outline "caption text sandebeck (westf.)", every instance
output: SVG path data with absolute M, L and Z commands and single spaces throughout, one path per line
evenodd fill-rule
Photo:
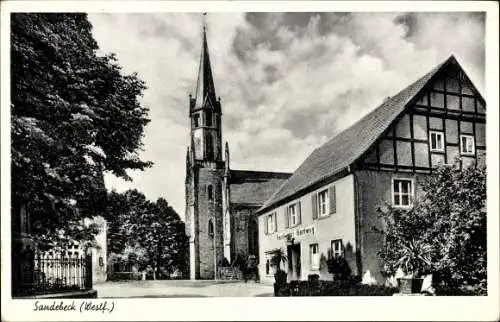
M 81 313 L 91 311 L 96 312 L 109 313 L 113 312 L 115 305 L 114 301 L 86 300 L 80 303 L 76 303 L 75 300 L 69 301 L 65 301 L 61 300 L 57 301 L 55 300 L 51 303 L 46 305 L 46 302 L 42 303 L 39 301 L 35 301 L 33 311 L 78 311 Z

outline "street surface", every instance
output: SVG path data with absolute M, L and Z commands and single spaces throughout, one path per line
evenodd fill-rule
M 166 280 L 147 280 L 145 281 L 131 281 L 109 282 L 95 284 L 93 288 L 98 291 L 98 298 L 157 298 L 180 297 L 254 297 L 273 296 L 273 289 L 272 285 L 261 284 L 250 281 L 246 283 L 239 281 L 214 281 Z

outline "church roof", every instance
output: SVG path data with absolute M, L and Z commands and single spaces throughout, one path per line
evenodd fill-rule
M 348 167 L 366 152 L 392 123 L 404 110 L 408 104 L 445 65 L 458 64 L 454 56 L 450 56 L 447 60 L 437 66 L 425 75 L 393 96 L 387 99 L 378 107 L 366 115 L 353 125 L 335 136 L 311 153 L 293 174 L 264 204 L 257 212 L 261 212 L 300 196 L 311 186 L 335 175 Z
M 291 173 L 271 172 L 236 170 L 230 170 L 230 202 L 234 205 L 238 204 L 240 205 L 260 207 L 292 174 Z
M 206 33 L 206 29 L 204 26 L 203 30 L 202 43 L 202 48 L 200 58 L 198 77 L 195 93 L 194 101 L 195 100 L 193 109 L 199 109 L 210 106 L 215 109 L 216 105 L 216 95 L 215 88 L 212 71 L 210 60 L 207 40 Z

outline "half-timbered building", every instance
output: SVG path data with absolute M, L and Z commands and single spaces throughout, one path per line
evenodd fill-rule
M 345 257 L 354 275 L 363 276 L 369 275 L 380 283 L 384 281 L 381 271 L 382 264 L 377 255 L 383 244 L 383 235 L 374 228 L 381 228 L 383 224 L 377 214 L 377 207 L 388 201 L 395 207 L 410 207 L 420 192 L 419 182 L 439 165 L 457 162 L 463 167 L 485 161 L 486 145 L 485 137 L 486 109 L 485 101 L 455 58 L 452 56 L 422 77 L 395 95 L 386 99 L 383 103 L 352 126 L 340 133 L 312 152 L 293 174 L 258 211 L 259 217 L 260 274 L 263 280 L 272 278 L 269 260 L 270 252 L 278 248 L 285 249 L 288 255 L 288 279 L 305 279 L 310 274 L 319 274 L 321 278 L 331 278 L 327 271 L 326 260 L 329 256 L 341 255 Z

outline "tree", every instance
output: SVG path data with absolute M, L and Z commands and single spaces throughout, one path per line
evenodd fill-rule
M 436 287 L 448 289 L 452 292 L 465 291 L 471 291 L 477 294 L 485 294 L 487 285 L 486 220 L 486 167 L 475 165 L 464 169 L 457 166 L 443 166 L 438 168 L 422 182 L 423 195 L 410 210 L 406 211 L 391 208 L 381 209 L 381 214 L 387 224 L 383 231 L 386 235 L 384 247 L 380 254 L 389 269 L 393 274 L 397 265 L 401 250 L 390 244 L 396 238 L 405 238 L 413 241 L 414 251 L 419 253 L 420 257 L 428 257 L 433 275 L 433 281 Z
M 184 273 L 187 266 L 186 252 L 187 248 L 187 238 L 185 231 L 184 224 L 178 215 L 165 199 L 160 198 L 154 203 L 150 201 L 140 192 L 136 190 L 129 190 L 122 194 L 112 191 L 109 195 L 109 205 L 107 213 L 108 223 L 108 251 L 118 254 L 122 254 L 133 249 L 144 255 L 137 258 L 137 262 L 140 268 L 152 267 L 155 273 L 161 269 L 167 274 L 172 273 L 176 268 Z
M 108 195 L 108 199 L 107 208 L 105 213 L 105 217 L 108 223 L 107 238 L 108 242 L 107 247 L 108 252 L 118 254 L 124 253 L 126 248 L 133 249 L 141 247 L 137 243 L 137 218 L 139 217 L 151 207 L 150 202 L 142 193 L 135 189 L 131 189 L 123 193 L 118 193 L 112 190 Z
M 149 208 L 141 215 L 137 218 L 138 222 L 136 235 L 138 239 L 139 244 L 145 248 L 148 256 L 148 264 L 153 268 L 155 273 L 161 269 L 168 275 L 176 268 L 182 271 L 184 268 L 185 252 L 187 245 L 187 238 L 184 230 L 184 226 L 178 215 L 172 207 L 170 207 L 165 199 L 160 198 L 154 203 L 150 204 Z
M 41 242 L 52 242 L 62 235 L 78 240 L 90 238 L 95 231 L 81 224 L 83 218 L 90 218 L 102 212 L 106 203 L 106 193 L 103 180 L 103 172 L 108 171 L 119 177 L 129 180 L 127 169 L 144 169 L 152 164 L 139 159 L 138 154 L 145 125 L 150 121 L 147 117 L 148 109 L 140 105 L 139 98 L 146 87 L 136 74 L 124 75 L 114 55 L 100 56 L 96 53 L 98 46 L 92 35 L 92 27 L 85 13 L 13 13 L 11 17 L 11 109 L 12 197 L 13 209 L 27 203 L 33 221 L 32 234 Z

